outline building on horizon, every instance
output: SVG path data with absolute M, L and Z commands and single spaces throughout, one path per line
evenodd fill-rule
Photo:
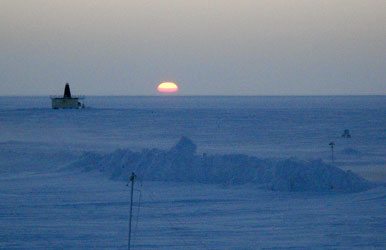
M 55 109 L 77 109 L 84 108 L 84 104 L 81 100 L 85 99 L 84 98 L 83 96 L 72 96 L 71 93 L 69 83 L 66 83 L 63 96 L 50 96 L 52 103 L 52 108 Z

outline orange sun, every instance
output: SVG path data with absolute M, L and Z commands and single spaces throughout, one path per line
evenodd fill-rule
M 157 88 L 158 92 L 163 93 L 176 93 L 179 89 L 178 85 L 176 83 L 172 82 L 163 82 L 159 84 Z

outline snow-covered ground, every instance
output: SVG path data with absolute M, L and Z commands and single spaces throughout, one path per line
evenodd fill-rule
M 135 201 L 134 245 L 138 249 L 164 248 L 168 249 L 342 248 L 386 248 L 386 170 L 386 97 L 368 97 L 117 97 L 93 97 L 85 99 L 89 108 L 82 110 L 50 110 L 48 97 L 0 97 L 0 249 L 61 249 L 76 248 L 125 249 L 127 245 L 129 191 L 124 180 L 132 169 L 139 173 L 140 181 L 136 184 Z M 335 141 L 335 163 L 331 164 L 329 141 Z M 183 135 L 193 140 L 194 149 L 190 141 L 174 146 Z M 341 138 L 344 129 L 350 129 L 352 139 Z
M 372 248 L 384 249 L 386 242 L 385 236 L 386 230 L 385 202 L 386 188 L 380 187 L 365 192 L 348 194 L 289 193 L 258 190 L 251 186 L 222 187 L 214 185 L 160 182 L 144 182 L 136 187 L 141 190 L 141 204 L 138 217 L 138 203 L 139 193 L 135 192 L 137 201 L 134 211 L 134 229 L 133 242 L 136 249 L 150 249 L 154 248 L 173 249 L 214 249 L 305 248 Z M 129 188 L 122 182 L 109 180 L 96 174 L 52 173 L 48 174 L 27 174 L 7 177 L 0 180 L 1 199 L 0 212 L 0 249 L 71 249 L 75 248 L 126 249 L 127 243 Z

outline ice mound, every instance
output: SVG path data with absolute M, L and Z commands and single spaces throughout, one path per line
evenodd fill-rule
M 117 150 L 109 154 L 103 155 L 95 153 L 86 153 L 75 162 L 71 164 L 68 168 L 80 168 L 85 171 L 98 170 L 105 173 L 112 179 L 126 180 L 131 172 L 135 172 L 139 177 L 146 180 L 192 182 L 209 183 L 230 185 L 235 184 L 253 184 L 261 188 L 279 191 L 307 191 L 330 192 L 358 192 L 372 188 L 373 184 L 349 171 L 344 171 L 336 167 L 327 164 L 320 160 L 314 161 L 305 161 L 292 158 L 285 160 L 260 159 L 256 157 L 238 154 L 214 155 L 197 155 L 196 146 L 189 138 L 182 137 L 178 143 L 169 150 L 151 149 L 145 149 L 140 152 L 134 152 L 130 150 Z
M 188 138 L 184 136 L 182 136 L 178 143 L 172 148 L 171 147 L 170 153 L 183 156 L 192 156 L 197 153 L 196 152 L 197 146 Z

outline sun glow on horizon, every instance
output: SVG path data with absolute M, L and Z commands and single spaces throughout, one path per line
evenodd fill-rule
M 163 93 L 174 93 L 178 92 L 179 88 L 177 84 L 173 82 L 163 82 L 159 84 L 157 88 L 158 92 Z

